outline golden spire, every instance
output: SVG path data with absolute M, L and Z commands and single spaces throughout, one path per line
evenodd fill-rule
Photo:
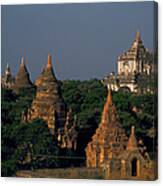
M 131 132 L 128 142 L 127 146 L 127 150 L 137 150 L 138 149 L 137 145 L 137 141 L 135 135 L 135 128 L 133 125 L 131 128 Z
M 52 67 L 51 56 L 49 53 L 48 55 L 47 68 L 51 68 Z
M 137 30 L 136 35 L 136 40 L 140 40 L 141 36 L 140 38 L 140 34 L 139 30 Z
M 20 66 L 23 67 L 25 66 L 25 61 L 23 56 L 21 59 L 21 62 Z
M 116 109 L 113 103 L 112 98 L 112 93 L 111 89 L 109 89 L 107 99 L 105 104 L 104 107 L 102 115 L 102 118 L 101 123 L 103 123 L 105 125 L 110 123 L 114 124 L 116 122 L 117 118 L 117 114 Z

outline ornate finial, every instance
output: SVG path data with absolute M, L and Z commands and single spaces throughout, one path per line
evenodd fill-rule
M 133 125 L 131 128 L 131 132 L 128 143 L 127 148 L 127 150 L 134 150 L 138 149 L 137 145 L 137 141 L 135 135 L 135 128 Z
M 135 135 L 135 127 L 133 125 L 131 128 L 131 134 L 134 135 Z
M 7 63 L 5 74 L 8 75 L 12 74 L 11 73 L 9 64 Z
M 21 66 L 20 64 L 21 68 L 23 66 L 25 66 L 25 61 L 23 56 L 21 59 Z
M 51 68 L 52 67 L 51 56 L 49 53 L 48 56 L 47 68 Z
M 136 40 L 140 40 L 140 34 L 139 29 L 136 33 Z

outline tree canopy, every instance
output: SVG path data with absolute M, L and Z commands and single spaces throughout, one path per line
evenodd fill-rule
M 2 88 L 1 95 L 1 115 L 2 125 L 1 129 L 2 159 L 2 176 L 13 176 L 17 170 L 22 169 L 40 168 L 61 167 L 70 166 L 71 162 L 68 160 L 55 159 L 54 156 L 85 156 L 85 148 L 94 133 L 100 122 L 103 108 L 107 95 L 107 88 L 103 86 L 100 80 L 94 79 L 87 81 L 68 80 L 60 82 L 62 95 L 68 108 L 73 109 L 73 114 L 77 116 L 78 144 L 79 148 L 75 154 L 68 150 L 66 152 L 59 148 L 50 133 L 46 123 L 42 120 L 34 120 L 31 124 L 23 123 L 21 119 L 22 112 L 29 108 L 35 95 L 35 90 L 22 90 L 19 95 L 15 95 L 12 91 Z M 127 134 L 129 136 L 131 125 L 134 125 L 136 129 L 136 133 L 137 137 L 142 139 L 146 145 L 149 152 L 153 153 L 157 146 L 158 145 L 152 146 L 154 139 L 156 142 L 157 136 L 157 100 L 153 98 L 158 97 L 149 93 L 141 96 L 129 93 L 117 92 L 113 92 L 113 100 L 117 110 L 121 124 L 125 129 Z

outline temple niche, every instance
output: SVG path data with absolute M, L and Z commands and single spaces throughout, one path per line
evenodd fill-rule
M 135 134 L 134 126 L 132 126 L 131 131 L 130 137 L 128 138 L 122 126 L 119 121 L 117 112 L 112 100 L 112 94 L 110 89 L 103 111 L 101 121 L 98 128 L 97 128 L 95 133 L 92 137 L 92 140 L 87 144 L 86 151 L 86 166 L 89 168 L 97 168 L 105 171 L 106 179 L 135 179 L 154 180 L 154 167 L 147 151 L 145 152 L 141 150 L 145 148 L 140 147 L 136 139 Z

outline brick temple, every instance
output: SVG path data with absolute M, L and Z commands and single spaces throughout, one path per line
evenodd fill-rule
M 21 59 L 21 61 L 20 66 L 15 79 L 15 83 L 12 87 L 12 89 L 14 92 L 18 94 L 21 89 L 29 89 L 34 88 L 34 86 L 31 81 L 29 73 L 25 64 L 25 60 L 23 56 Z
M 111 90 L 110 90 L 103 110 L 101 122 L 96 130 L 95 134 L 93 135 L 92 139 L 88 144 L 86 148 L 86 164 L 88 168 L 98 168 L 104 170 L 106 173 L 106 179 L 142 179 L 146 180 L 150 179 L 154 179 L 154 169 L 151 161 L 147 152 L 144 152 L 143 147 L 140 148 L 140 146 L 136 139 L 134 126 L 131 127 L 131 133 L 129 139 L 126 134 L 125 131 L 119 121 L 117 112 L 114 104 L 113 103 Z
M 67 113 L 67 109 L 64 101 L 61 94 L 60 85 L 54 73 L 51 56 L 49 53 L 48 57 L 47 64 L 43 69 L 41 73 L 35 82 L 36 90 L 36 95 L 34 100 L 33 100 L 31 108 L 28 109 L 27 112 L 23 113 L 22 117 L 24 122 L 30 123 L 35 119 L 40 119 L 44 120 L 47 124 L 51 134 L 54 135 L 58 142 L 58 145 L 62 148 L 76 149 L 77 143 L 77 142 L 76 119 L 74 118 L 73 113 L 69 111 Z

